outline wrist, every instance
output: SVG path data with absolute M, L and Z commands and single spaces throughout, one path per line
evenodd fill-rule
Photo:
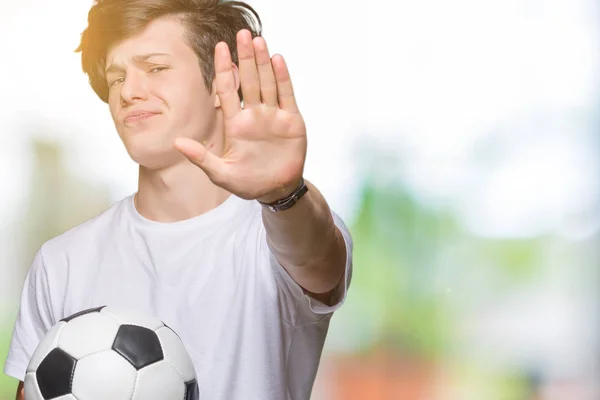
M 261 197 L 256 199 L 259 203 L 264 204 L 270 204 L 275 203 L 292 195 L 294 191 L 298 189 L 303 182 L 302 178 L 294 180 L 291 184 L 284 185 Z
M 292 187 L 281 188 L 281 189 L 272 193 L 267 196 L 264 196 L 257 200 L 261 205 L 273 212 L 283 211 L 295 205 L 298 201 L 309 190 L 302 177 L 300 181 Z

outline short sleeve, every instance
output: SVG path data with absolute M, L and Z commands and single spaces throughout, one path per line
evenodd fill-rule
M 353 241 L 350 233 L 346 225 L 340 217 L 334 212 L 332 212 L 334 223 L 341 233 L 344 239 L 346 250 L 346 261 L 344 274 L 338 286 L 334 289 L 332 294 L 333 304 L 330 306 L 319 301 L 307 294 L 293 279 L 281 265 L 272 253 L 270 256 L 271 264 L 274 270 L 277 279 L 286 289 L 298 303 L 301 309 L 299 312 L 305 311 L 305 313 L 313 314 L 318 319 L 332 314 L 342 306 L 346 299 L 348 290 L 351 282 L 353 261 L 352 259 Z
M 47 273 L 41 249 L 36 255 L 32 264 L 26 276 L 22 290 L 20 304 L 4 369 L 6 375 L 23 381 L 29 361 L 35 349 L 45 335 L 54 325 L 53 321 Z

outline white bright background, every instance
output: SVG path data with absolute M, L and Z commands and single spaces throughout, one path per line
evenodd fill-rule
M 336 211 L 350 223 L 356 206 L 362 153 L 375 146 L 401 158 L 397 170 L 424 202 L 451 204 L 462 216 L 466 226 L 483 236 L 521 238 L 553 231 L 577 241 L 589 238 L 600 230 L 598 210 L 600 80 L 599 3 L 592 0 L 422 0 L 320 1 L 250 0 L 261 16 L 269 49 L 287 57 L 300 106 L 309 128 L 309 153 L 305 175 L 320 188 Z M 79 55 L 74 53 L 90 7 L 90 1 L 25 0 L 0 4 L 0 222 L 19 211 L 28 191 L 30 134 L 59 138 L 68 146 L 69 168 L 84 179 L 109 183 L 114 202 L 135 190 L 137 169 L 120 144 L 105 106 L 90 89 L 80 67 Z M 558 344 L 587 318 L 577 302 L 562 308 L 565 303 L 556 304 L 554 310 L 565 318 L 553 320 L 554 315 L 540 316 L 548 329 L 560 332 L 547 339 Z M 502 341 L 493 335 L 523 337 L 527 315 L 535 315 L 537 302 L 522 308 L 519 303 L 496 311 L 498 315 L 521 308 L 521 324 L 508 335 L 491 320 L 479 334 L 490 338 L 490 344 Z M 2 263 L 3 285 L 14 285 L 15 267 Z M 57 127 L 55 131 L 35 131 L 38 120 Z M 0 259 L 7 260 L 11 249 L 0 242 Z M 17 300 L 6 298 L 1 292 L 2 303 Z

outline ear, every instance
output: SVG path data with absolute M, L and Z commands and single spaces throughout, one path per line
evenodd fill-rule
M 239 69 L 236 64 L 232 62 L 232 71 L 234 78 L 235 83 L 236 91 L 239 91 L 240 87 Z M 216 93 L 216 79 L 214 79 L 213 82 L 213 94 L 215 98 L 215 100 L 214 104 L 215 108 L 219 108 L 221 105 L 219 96 Z

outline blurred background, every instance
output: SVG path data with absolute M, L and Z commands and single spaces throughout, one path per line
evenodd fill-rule
M 310 135 L 306 176 L 322 190 L 334 210 L 349 224 L 356 244 L 353 282 L 347 302 L 334 317 L 312 398 L 319 400 L 567 400 L 600 400 L 600 253 L 598 243 L 600 231 L 600 4 L 593 0 L 397 0 L 293 2 L 286 0 L 249 0 L 262 17 L 270 50 L 286 56 Z M 0 235 L 0 361 L 5 358 L 24 277 L 35 252 L 44 241 L 97 214 L 136 189 L 137 170 L 118 139 L 107 108 L 90 90 L 75 52 L 91 1 L 24 0 L 0 4 Z M 1 376 L 0 399 L 14 399 L 15 380 Z

